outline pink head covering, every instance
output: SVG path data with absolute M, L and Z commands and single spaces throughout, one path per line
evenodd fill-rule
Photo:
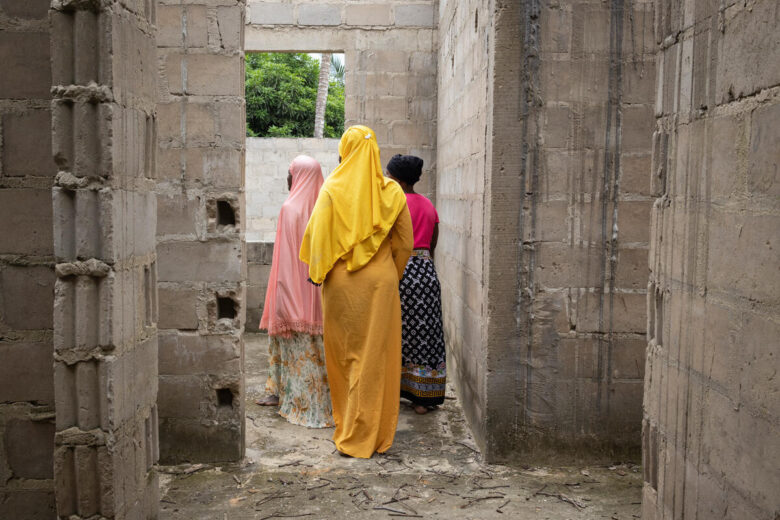
M 290 166 L 292 181 L 290 193 L 279 212 L 272 264 L 260 328 L 267 329 L 269 334 L 274 335 L 288 336 L 293 332 L 301 332 L 311 334 L 322 334 L 323 323 L 319 288 L 308 282 L 308 266 L 299 259 L 299 252 L 304 233 L 323 181 L 320 164 L 314 159 L 301 154 L 293 160 Z

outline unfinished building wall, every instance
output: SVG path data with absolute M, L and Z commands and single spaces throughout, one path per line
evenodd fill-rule
M 345 125 L 364 124 L 375 130 L 380 149 L 383 167 L 395 153 L 418 155 L 425 160 L 424 173 L 417 191 L 431 197 L 435 195 L 436 85 L 436 0 L 401 2 L 386 0 L 375 0 L 370 3 L 346 1 L 335 2 L 327 0 L 276 2 L 249 0 L 245 50 L 250 51 L 267 51 L 344 52 L 346 69 L 345 94 Z
M 52 3 L 51 18 L 52 82 L 52 152 L 58 171 L 52 191 L 56 266 L 54 313 L 54 382 L 56 409 L 54 471 L 57 511 L 60 518 L 155 518 L 159 500 L 157 475 L 154 466 L 158 459 L 156 394 L 157 390 L 157 335 L 155 227 L 155 79 L 157 74 L 155 40 L 155 2 L 102 2 L 60 1 Z
M 239 460 L 244 454 L 243 330 L 245 321 L 246 261 L 244 239 L 244 143 L 245 137 L 244 74 L 242 44 L 245 6 L 243 0 L 161 0 L 158 10 L 159 27 L 158 48 L 159 61 L 158 202 L 157 248 L 159 259 L 160 341 L 160 390 L 159 394 L 161 458 L 166 462 Z
M 649 211 L 652 203 L 649 170 L 653 118 L 651 105 L 653 80 L 652 3 L 571 1 L 475 2 L 441 2 L 437 203 L 442 221 L 438 262 L 442 279 L 446 330 L 463 403 L 479 443 L 491 460 L 504 459 L 533 451 L 539 457 L 545 447 L 598 449 L 638 448 L 641 415 Z
M 57 170 L 51 152 L 51 99 L 50 34 L 48 16 L 49 0 L 14 2 L 0 1 L 0 61 L 4 65 L 0 77 L 0 221 L 3 229 L 0 233 L 0 518 L 50 519 L 56 515 L 53 480 L 54 422 L 53 347 L 54 257 L 52 231 L 51 187 Z
M 278 215 L 282 205 L 289 194 L 287 179 L 289 165 L 296 156 L 303 154 L 315 158 L 320 163 L 324 178 L 338 165 L 338 139 L 294 138 L 247 138 L 246 143 L 245 175 L 246 191 L 246 211 L 247 217 L 246 242 L 274 242 Z
M 780 135 L 780 4 L 772 0 L 709 2 L 657 2 L 655 39 L 657 43 L 656 131 L 654 135 L 653 182 L 660 194 L 653 207 L 651 236 L 647 370 L 645 382 L 643 446 L 644 458 L 643 518 L 647 520 L 672 518 L 775 519 L 780 512 L 780 405 L 777 378 L 780 329 L 780 277 L 778 273 L 778 243 L 780 224 L 780 178 L 778 174 Z

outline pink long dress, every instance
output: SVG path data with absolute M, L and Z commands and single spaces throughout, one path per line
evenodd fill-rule
M 315 159 L 302 155 L 295 158 L 290 165 L 292 183 L 289 196 L 284 203 L 279 214 L 272 264 L 260 327 L 269 332 L 269 375 L 266 385 L 266 393 L 279 396 L 279 413 L 292 423 L 310 427 L 324 427 L 333 425 L 332 413 L 322 340 L 323 325 L 320 288 L 308 282 L 308 266 L 298 258 L 303 235 L 323 181 L 321 167 Z

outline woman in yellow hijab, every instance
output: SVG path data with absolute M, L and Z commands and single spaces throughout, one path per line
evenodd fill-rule
M 333 438 L 338 450 L 345 455 L 369 459 L 374 452 L 384 453 L 392 444 L 398 419 L 401 364 L 401 310 L 398 284 L 413 246 L 413 231 L 404 193 L 397 183 L 383 176 L 376 137 L 370 127 L 352 126 L 344 133 L 339 144 L 340 163 L 323 185 L 305 232 L 299 258 L 309 265 L 310 280 L 322 286 L 325 357 L 336 429 Z

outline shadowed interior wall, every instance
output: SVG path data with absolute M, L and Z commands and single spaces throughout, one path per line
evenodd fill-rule
M 440 3 L 438 166 L 437 201 L 443 223 L 438 260 L 442 276 L 445 320 L 453 367 L 468 416 L 480 444 L 490 460 L 508 459 L 531 451 L 539 457 L 546 447 L 587 447 L 589 451 L 639 447 L 642 390 L 649 213 L 652 201 L 649 174 L 652 127 L 652 3 L 646 2 L 545 1 Z
M 780 511 L 780 394 L 778 382 L 780 323 L 780 277 L 777 272 L 780 223 L 780 4 L 773 0 L 711 2 L 662 0 L 657 3 L 655 34 L 657 46 L 656 131 L 654 135 L 653 180 L 659 194 L 652 209 L 647 368 L 645 383 L 643 446 L 644 458 L 643 519 L 650 520 L 666 518 L 775 519 Z
M 0 62 L 4 65 L 0 77 L 0 239 L 0 518 L 50 519 L 56 515 L 53 483 L 54 417 L 53 350 L 54 253 L 53 249 L 51 191 L 56 170 L 51 151 L 51 99 L 50 33 L 48 17 L 49 0 L 22 2 L 0 1 Z
M 60 518 L 155 518 L 160 504 L 156 465 L 158 458 L 157 421 L 157 268 L 154 231 L 156 219 L 155 173 L 156 97 L 156 1 L 130 2 L 113 0 L 97 3 L 74 1 L 53 2 L 50 10 L 52 65 L 52 132 L 53 154 L 58 171 L 52 192 L 54 223 L 54 253 L 57 260 L 54 311 L 54 381 L 56 405 L 56 426 L 54 466 L 57 513 Z
M 159 396 L 161 456 L 165 462 L 239 460 L 244 454 L 244 435 L 243 333 L 245 320 L 246 264 L 244 234 L 246 218 L 244 206 L 244 152 L 245 130 L 243 38 L 245 3 L 241 0 L 209 0 L 195 1 L 161 0 L 159 7 L 158 59 L 159 131 L 157 251 L 159 256 L 160 342 L 160 391 Z

